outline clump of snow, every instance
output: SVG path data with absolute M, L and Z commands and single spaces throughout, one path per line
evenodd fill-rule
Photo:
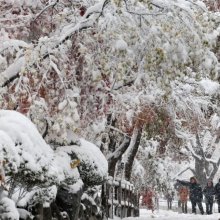
M 17 208 L 19 215 L 21 219 L 25 219 L 32 218 L 32 217 L 31 213 L 24 209 L 18 208 Z
M 77 169 L 72 169 L 70 164 L 71 164 L 72 161 L 68 153 L 68 152 L 65 151 L 65 147 L 61 147 L 63 148 L 57 148 L 57 149 L 54 153 L 54 158 L 51 164 L 49 172 L 51 175 L 55 174 L 59 176 L 59 181 L 61 182 L 65 180 L 72 184 L 78 180 L 79 178 L 79 174 Z
M 122 51 L 127 50 L 128 46 L 126 42 L 122 39 L 120 39 L 116 41 L 114 46 L 116 50 Z
M 71 193 L 76 193 L 80 191 L 83 187 L 84 184 L 83 183 L 81 179 L 79 179 L 78 182 L 77 182 L 74 184 L 69 186 L 70 190 L 71 188 Z
M 20 72 L 23 67 L 24 67 L 25 63 L 25 58 L 23 57 L 18 58 L 14 63 L 13 63 L 3 72 L 1 74 L 0 83 L 2 86 L 5 82 L 6 81 L 12 77 L 13 77 Z
M 136 159 L 135 159 L 133 168 L 131 168 L 135 171 L 134 172 L 133 171 L 134 175 L 141 176 L 145 173 L 145 169 L 144 168 L 140 162 L 141 161 L 139 161 Z
M 60 104 L 59 102 L 58 108 L 61 112 L 65 107 L 67 104 L 67 100 L 62 101 Z
M 94 123 L 92 125 L 93 130 L 95 134 L 98 134 L 102 132 L 102 130 L 103 132 L 106 126 L 106 119 L 102 119 L 104 120 L 97 121 Z
M 202 79 L 200 82 L 200 84 L 203 88 L 204 89 L 206 94 L 212 95 L 216 93 L 218 91 L 219 87 L 219 83 L 213 81 L 209 79 Z
M 131 126 L 133 120 L 134 114 L 134 110 L 131 109 L 126 112 L 126 117 L 128 121 L 130 126 Z
M 79 175 L 77 169 L 71 169 L 70 162 L 71 164 L 71 159 L 67 153 L 63 152 L 59 149 L 54 152 L 52 148 L 45 142 L 35 126 L 28 118 L 21 114 L 15 111 L 1 110 L 0 113 L 0 160 L 8 161 L 5 168 L 6 174 L 9 172 L 22 174 L 22 178 L 28 176 L 28 181 L 33 182 L 31 181 L 47 182 L 47 184 L 55 183 L 59 184 L 67 179 L 72 179 L 73 182 L 79 178 Z
M 87 141 L 83 139 L 80 139 L 80 144 L 78 145 L 74 145 L 70 146 L 62 147 L 62 150 L 63 154 L 76 155 L 76 156 L 80 161 L 79 170 L 80 176 L 85 184 L 92 184 L 96 185 L 100 184 L 106 179 L 108 171 L 108 165 L 107 161 L 105 157 L 102 153 L 99 148 L 90 142 Z
M 76 152 L 79 159 L 87 161 L 92 164 L 93 164 L 93 167 L 100 176 L 106 177 L 108 170 L 108 165 L 107 161 L 105 157 L 102 153 L 99 148 L 90 142 L 87 141 L 83 139 L 80 139 L 81 145 L 77 150 L 75 148 L 75 152 Z
M 218 129 L 219 129 L 220 125 L 220 119 L 218 115 L 216 114 L 214 114 L 211 118 L 211 124 L 213 128 Z
M 1 110 L 0 113 L 0 146 L 2 154 L 1 156 L 4 156 L 7 161 L 13 161 L 14 168 L 17 170 L 22 163 L 26 169 L 35 172 L 42 172 L 42 168 L 47 166 L 53 156 L 53 152 L 49 145 L 47 145 L 39 133 L 36 128 L 31 122 L 30 120 L 21 114 L 14 111 L 5 110 Z
M 98 3 L 93 6 L 89 7 L 86 11 L 83 17 L 85 18 L 89 16 L 90 14 L 94 13 L 101 12 L 103 6 L 103 2 L 102 1 Z
M 19 214 L 17 209 L 16 209 L 14 201 L 6 197 L 5 197 L 0 200 L 0 219 L 3 220 L 19 220 Z

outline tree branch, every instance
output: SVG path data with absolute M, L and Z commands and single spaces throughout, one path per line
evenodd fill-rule
M 177 178 L 179 176 L 188 170 L 189 170 L 194 174 L 192 175 L 196 175 L 195 170 L 194 171 L 191 167 L 187 167 L 179 173 L 177 174 Z
M 79 32 L 92 26 L 95 20 L 94 18 L 94 20 L 86 18 L 86 19 L 81 21 L 75 25 L 71 24 L 64 27 L 61 33 L 61 36 L 58 41 L 58 44 L 54 46 L 51 50 L 58 48 L 61 44 L 65 43 L 74 33 Z M 17 78 L 19 78 L 20 69 L 16 72 L 8 79 L 1 85 L 1 87 L 5 87 L 15 80 Z M 59 0 L 56 1 L 56 2 L 49 5 L 39 13 L 37 17 L 38 17 L 49 7 L 51 7 L 55 5 Z M 43 54 L 41 59 L 40 59 L 41 61 L 49 57 L 50 54 L 48 52 L 44 54 Z M 109 0 L 105 0 L 103 3 L 102 7 L 102 11 L 100 13 L 101 15 L 103 11 L 105 6 L 109 3 Z M 93 11 L 86 17 L 88 17 L 94 13 L 97 13 L 97 11 Z M 37 61 L 35 61 L 31 66 L 35 65 Z M 24 57 L 20 57 L 23 58 L 24 60 Z M 36 18 L 35 19 L 36 21 Z
M 48 8 L 53 7 L 60 1 L 58 0 L 56 0 L 56 1 L 48 5 L 37 14 L 33 21 L 37 20 L 41 15 L 42 14 L 48 9 Z

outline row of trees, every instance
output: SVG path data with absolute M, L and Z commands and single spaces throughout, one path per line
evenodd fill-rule
M 216 174 L 220 161 L 217 155 L 219 140 L 219 41 L 219 13 L 209 11 L 203 1 L 160 1 L 156 0 L 136 1 L 129 0 L 75 1 L 18 0 L 10 1 L 2 0 L 0 20 L 1 27 L 0 36 L 1 43 L 0 50 L 0 105 L 2 109 L 15 110 L 29 117 L 36 126 L 44 139 L 54 150 L 65 151 L 66 146 L 78 146 L 79 138 L 84 138 L 98 146 L 108 161 L 108 174 L 114 177 L 118 171 L 118 166 L 122 161 L 125 165 L 125 176 L 127 180 L 135 179 L 144 182 L 143 177 L 137 178 L 137 169 L 146 170 L 144 178 L 148 179 L 149 184 L 155 181 L 159 184 L 166 185 L 166 178 L 170 179 L 169 167 L 160 168 L 166 161 L 193 159 L 196 166 L 183 167 L 197 174 L 201 184 Z M 84 185 L 84 199 L 94 197 L 99 189 L 91 187 L 102 182 L 92 183 L 92 176 L 83 177 L 83 172 L 79 172 Z M 78 167 L 83 170 L 97 169 L 88 165 Z M 145 148 L 137 155 L 140 145 Z M 211 5 L 211 9 L 217 9 L 218 5 Z M 162 173 L 165 178 L 159 178 Z M 150 174 L 153 169 L 155 175 Z

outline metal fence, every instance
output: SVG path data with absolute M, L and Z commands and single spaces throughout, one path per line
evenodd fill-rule
M 139 194 L 138 192 L 130 182 L 118 179 L 109 179 L 106 184 L 106 192 L 108 204 L 108 217 L 113 219 L 115 215 L 116 216 L 121 218 L 128 217 L 132 217 L 139 216 Z

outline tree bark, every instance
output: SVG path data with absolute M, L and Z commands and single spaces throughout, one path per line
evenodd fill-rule
M 130 143 L 131 138 L 127 136 L 126 137 L 125 135 L 124 140 L 120 146 L 112 153 L 111 154 L 108 158 L 108 170 L 109 176 L 115 177 L 114 176 L 115 172 L 115 168 L 118 161 L 124 153 L 128 147 Z
M 196 158 L 195 161 L 195 169 L 196 177 L 198 181 L 198 183 L 202 185 L 204 187 L 206 185 L 207 181 L 206 176 L 206 172 L 204 172 L 205 170 L 205 161 L 202 159 L 200 160 Z
M 52 220 L 52 215 L 51 208 L 49 207 L 44 207 L 43 210 L 43 220 Z
M 131 148 L 128 154 L 127 159 L 125 166 L 125 179 L 128 181 L 130 181 L 132 171 L 133 163 L 139 147 L 142 134 L 142 129 L 138 129 L 136 137 L 134 141 L 133 147 L 132 145 Z
M 34 212 L 31 213 L 34 214 L 35 218 L 34 216 L 34 220 L 43 220 L 43 204 L 41 203 L 37 203 L 39 204 L 36 204 L 34 208 Z

